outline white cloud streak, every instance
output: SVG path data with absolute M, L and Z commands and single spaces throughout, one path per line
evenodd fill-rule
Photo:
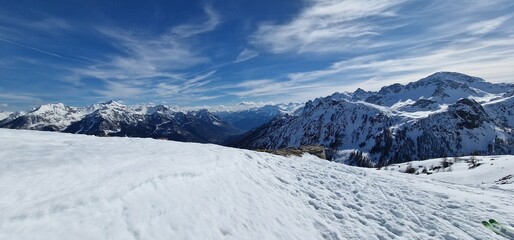
M 207 16 L 207 20 L 202 23 L 194 23 L 186 24 L 175 27 L 171 30 L 171 33 L 175 34 L 181 37 L 190 37 L 196 35 L 214 30 L 221 22 L 221 19 L 219 15 L 213 8 L 211 5 L 204 5 L 204 11 Z
M 39 101 L 42 99 L 33 96 L 31 95 L 23 94 L 5 93 L 0 93 L 0 99 L 7 101 Z
M 185 24 L 176 26 L 157 36 L 143 32 L 136 32 L 110 28 L 104 28 L 98 29 L 101 33 L 114 41 L 121 54 L 111 57 L 107 63 L 99 62 L 86 68 L 79 68 L 75 69 L 74 75 L 83 78 L 91 77 L 106 81 L 106 89 L 95 91 L 106 98 L 130 98 L 137 94 L 147 94 L 156 93 L 162 96 L 172 93 L 177 94 L 176 89 L 183 89 L 201 86 L 209 82 L 203 80 L 217 71 L 210 71 L 205 74 L 196 76 L 192 79 L 176 72 L 201 64 L 209 62 L 209 58 L 203 55 L 191 40 L 194 36 L 214 30 L 221 22 L 220 16 L 209 4 L 203 7 L 206 17 L 203 22 Z
M 494 19 L 478 22 L 471 25 L 465 29 L 470 32 L 471 32 L 471 34 L 477 35 L 486 34 L 496 29 L 512 17 L 510 16 L 503 16 Z
M 353 45 L 360 37 L 372 35 L 377 35 L 378 26 L 368 19 L 374 17 L 387 18 L 395 15 L 395 8 L 405 1 L 399 0 L 319 0 L 317 1 L 312 1 L 310 6 L 303 10 L 299 15 L 289 22 L 285 24 L 266 23 L 259 26 L 258 30 L 251 37 L 251 42 L 265 48 L 274 53 L 293 52 L 337 52 L 344 51 L 349 41 L 353 41 Z
M 241 51 L 234 62 L 234 63 L 238 63 L 242 62 L 247 61 L 254 58 L 258 56 L 259 54 L 258 52 L 247 48 L 246 48 L 242 51 Z
M 89 64 L 90 62 L 85 61 L 80 59 L 69 57 L 63 56 L 56 53 L 46 51 L 41 49 L 26 45 L 0 37 L 0 41 L 6 42 L 13 45 L 23 48 L 31 50 L 37 52 L 47 55 L 65 60 L 69 60 L 78 62 L 83 63 Z

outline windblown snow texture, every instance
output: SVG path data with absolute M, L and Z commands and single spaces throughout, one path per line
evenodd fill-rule
M 493 184 L 465 185 L 451 184 L 402 173 L 352 167 L 307 156 L 300 158 L 286 158 L 269 154 L 210 145 L 147 139 L 121 138 L 102 138 L 90 136 L 18 130 L 0 129 L 0 190 L 0 239 L 253 239 L 502 239 L 481 225 L 481 220 L 492 218 L 509 225 L 514 224 L 513 197 L 513 184 L 499 185 Z

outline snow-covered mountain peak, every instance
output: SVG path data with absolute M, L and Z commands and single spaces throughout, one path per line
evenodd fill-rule
M 345 100 L 351 100 L 353 96 L 353 94 L 346 92 L 336 92 L 329 96 L 331 99 L 338 100 L 342 99 Z
M 70 108 L 66 106 L 62 103 L 56 103 L 54 104 L 49 104 L 41 105 L 33 109 L 28 113 L 31 114 L 44 114 L 53 113 L 61 115 L 63 115 L 67 113 L 69 109 Z
M 114 100 L 110 100 L 101 104 L 104 104 L 102 105 L 111 106 L 122 106 L 124 105 Z
M 213 119 L 214 116 L 209 111 L 205 109 L 199 109 L 201 110 L 191 112 L 189 113 L 193 114 L 198 117 L 204 119 Z
M 205 122 L 214 124 L 214 125 L 218 126 L 223 124 L 223 120 L 222 120 L 217 116 L 213 115 L 212 113 L 205 109 L 200 109 L 200 110 L 192 112 L 189 112 L 189 115 L 190 114 L 201 120 Z
M 143 113 L 148 115 L 152 115 L 158 113 L 163 114 L 167 114 L 172 112 L 176 112 L 172 107 L 165 105 L 155 105 L 157 106 L 147 107 L 146 111 L 142 112 Z
M 105 109 L 118 109 L 127 108 L 127 106 L 113 100 L 103 103 L 99 104 Z
M 0 121 L 1 121 L 7 118 L 12 114 L 14 113 L 12 112 L 0 111 Z
M 67 106 L 62 103 L 56 103 L 54 104 L 47 104 L 39 106 L 26 113 L 20 112 L 11 115 L 2 121 L 2 127 L 30 129 L 53 131 L 60 131 L 73 122 L 78 120 L 86 114 L 82 109 Z
M 485 98 L 490 99 L 498 94 L 514 88 L 514 85 L 504 85 L 489 83 L 478 77 L 474 77 L 459 73 L 449 72 L 439 72 L 419 80 L 403 85 L 398 83 L 388 86 L 383 87 L 376 93 L 371 93 L 366 99 L 367 102 L 390 107 L 396 104 L 403 102 L 411 101 L 415 102 L 421 99 L 427 99 L 435 101 L 435 105 L 440 104 L 451 104 L 462 98 L 474 98 L 478 99 Z M 432 105 L 432 108 L 438 108 Z
M 437 72 L 425 78 L 420 80 L 420 82 L 429 81 L 437 81 L 446 80 L 464 83 L 468 83 L 485 82 L 485 80 L 481 78 L 468 75 L 456 72 Z
M 126 106 L 113 100 L 111 100 L 106 102 L 94 104 L 88 107 L 87 108 L 87 112 L 91 113 L 96 111 L 99 110 L 119 109 L 123 109 L 128 107 Z
M 277 104 L 276 106 L 278 107 L 281 113 L 288 114 L 294 114 L 299 108 L 303 107 L 304 104 L 303 103 L 291 102 L 289 103 Z

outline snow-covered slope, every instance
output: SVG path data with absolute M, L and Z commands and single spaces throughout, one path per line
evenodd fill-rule
M 261 153 L 218 146 L 145 139 L 117 138 L 101 138 L 90 136 L 0 129 L 0 190 L 0 239 L 248 239 L 502 239 L 481 225 L 480 221 L 492 218 L 514 227 L 513 185 L 483 184 L 479 186 L 456 185 L 396 172 L 351 167 L 307 156 L 300 158 L 287 158 Z
M 514 96 L 508 95 L 503 98 L 500 98 L 490 102 L 484 104 L 484 108 L 493 119 L 500 125 L 504 126 L 508 128 L 514 129 Z
M 501 155 L 499 156 L 476 156 L 454 157 L 450 157 L 407 162 L 399 164 L 394 164 L 381 168 L 381 170 L 392 171 L 396 171 L 404 173 L 411 169 L 411 173 L 422 177 L 450 183 L 473 185 L 506 184 L 510 184 L 514 183 L 514 155 Z
M 475 153 L 484 154 L 514 154 L 514 111 L 513 84 L 495 84 L 486 82 L 482 79 L 457 73 L 440 72 L 406 85 L 396 84 L 385 87 L 376 93 L 359 90 L 353 93 L 336 93 L 330 96 L 310 101 L 293 116 L 284 116 L 246 134 L 237 141 L 234 146 L 253 149 L 263 148 L 272 149 L 291 147 L 298 147 L 302 145 L 323 145 L 335 161 L 362 166 L 376 165 L 380 166 L 417 159 L 435 158 L 447 155 L 462 156 Z

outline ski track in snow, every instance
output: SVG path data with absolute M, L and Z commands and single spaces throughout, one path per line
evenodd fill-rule
M 481 225 L 481 221 L 493 218 L 508 225 L 514 225 L 514 189 L 513 185 L 462 185 L 446 183 L 401 173 L 351 167 L 318 159 L 312 156 L 289 158 L 207 144 L 182 143 L 151 139 L 105 138 L 65 134 L 0 129 L 0 239 L 268 239 L 503 239 Z

